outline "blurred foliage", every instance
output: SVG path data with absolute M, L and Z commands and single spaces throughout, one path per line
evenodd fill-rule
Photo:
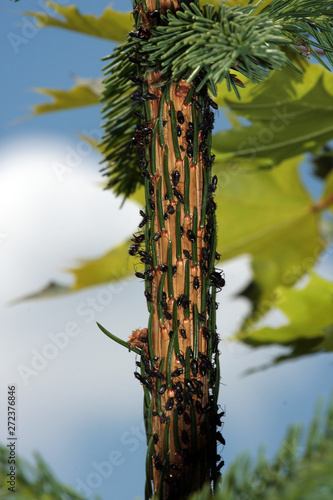
M 333 396 L 327 409 L 324 413 L 319 404 L 305 440 L 302 436 L 302 429 L 300 425 L 296 425 L 290 428 L 275 458 L 270 461 L 266 456 L 262 448 L 256 461 L 246 453 L 242 454 L 231 464 L 223 475 L 223 480 L 218 486 L 214 496 L 215 500 L 332 500 L 333 494 Z M 16 500 L 84 500 L 84 498 L 69 487 L 60 483 L 40 456 L 36 454 L 33 466 L 19 457 L 16 462 L 16 490 L 14 495 Z M 13 499 L 13 492 L 8 491 L 6 485 L 6 476 L 8 472 L 8 448 L 0 444 L 0 499 L 5 500 Z M 191 500 L 211 500 L 209 485 L 201 491 L 191 496 Z
M 65 91 L 60 89 L 46 89 L 40 88 L 34 89 L 37 93 L 46 95 L 52 99 L 52 102 L 39 104 L 32 107 L 34 116 L 57 111 L 62 111 L 80 107 L 84 107 L 99 104 L 100 100 L 100 96 L 102 89 L 101 80 L 97 79 L 83 81 L 82 80 L 69 90 Z
M 219 180 L 216 197 L 219 232 L 218 250 L 221 254 L 221 266 L 228 259 L 247 253 L 252 257 L 253 281 L 242 293 L 252 301 L 252 313 L 247 319 L 239 336 L 243 340 L 250 339 L 243 331 L 261 331 L 254 324 L 275 305 L 280 294 L 299 293 L 289 288 L 316 265 L 323 252 L 331 242 L 333 231 L 333 198 L 332 153 L 328 143 L 333 139 L 333 74 L 295 54 L 293 61 L 303 71 L 301 75 L 289 67 L 271 73 L 267 81 L 258 85 L 251 82 L 234 69 L 247 88 L 241 90 L 241 102 L 222 84 L 218 86 L 217 103 L 226 114 L 233 125 L 231 129 L 218 132 L 214 135 L 213 144 L 215 156 L 214 172 Z M 44 24 L 122 42 L 134 21 L 129 14 L 117 13 L 108 7 L 100 17 L 82 14 L 74 6 L 62 7 L 54 2 L 48 2 L 55 9 L 55 17 L 33 13 L 29 14 Z M 124 278 L 132 275 L 136 260 L 127 255 L 128 240 L 111 249 L 99 258 L 83 262 L 71 271 L 75 278 L 72 290 Z M 90 105 L 100 101 L 101 79 L 84 81 L 80 79 L 70 91 L 38 89 L 53 99 L 50 103 L 38 105 L 33 109 L 35 114 Z M 313 199 L 304 187 L 300 167 L 307 153 L 316 154 L 314 172 L 322 182 L 322 193 L 319 201 Z M 290 324 L 292 353 L 287 355 L 296 356 L 326 348 L 321 337 L 297 340 L 292 337 L 299 326 L 296 316 L 290 315 Z M 49 286 L 23 299 L 56 295 L 70 290 L 52 283 L 52 290 Z M 306 293 L 306 302 L 316 304 L 317 287 L 310 287 Z M 141 187 L 130 198 L 139 204 L 138 210 L 145 204 Z M 248 0 L 228 0 L 228 5 L 248 5 Z M 273 0 L 264 0 L 256 10 L 261 10 Z M 327 294 L 326 305 L 330 297 L 328 289 L 324 286 L 323 293 Z M 138 220 L 133 222 L 133 233 L 139 220 L 139 213 Z M 256 345 L 270 338 L 261 338 Z M 215 0 L 214 5 L 221 4 Z
M 286 159 L 307 152 L 318 153 L 325 144 L 333 138 L 333 74 L 328 73 L 325 69 L 297 58 L 297 65 L 302 68 L 303 76 L 289 67 L 273 72 L 264 84 L 257 85 L 246 80 L 246 87 L 242 92 L 242 100 L 238 101 L 236 97 L 226 91 L 225 86 L 221 85 L 219 89 L 218 104 L 229 108 L 236 117 L 241 117 L 250 121 L 251 125 L 241 125 L 234 127 L 230 130 L 218 132 L 214 137 L 214 148 L 218 159 L 239 158 L 261 158 L 261 166 L 274 166 Z
M 129 12 L 125 13 L 116 11 L 109 7 L 107 7 L 99 18 L 91 14 L 82 14 L 77 7 L 72 5 L 68 6 L 62 6 L 55 2 L 49 1 L 45 4 L 50 8 L 54 10 L 54 17 L 44 12 L 25 12 L 25 14 L 31 16 L 38 21 L 40 27 L 54 27 L 61 28 L 87 35 L 98 37 L 111 40 L 118 42 L 123 41 L 130 30 L 133 23 Z
M 266 367 L 294 358 L 320 351 L 333 352 L 333 283 L 313 274 L 304 288 L 292 289 L 282 286 L 276 288 L 271 306 L 283 314 L 283 326 L 274 327 L 256 325 L 245 329 L 236 335 L 236 339 L 240 340 L 252 346 L 280 344 L 290 348 L 290 353 L 277 357 Z M 260 322 L 264 322 L 265 316 Z

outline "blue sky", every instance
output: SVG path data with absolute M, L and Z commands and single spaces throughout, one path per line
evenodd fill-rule
M 130 279 L 113 286 L 105 285 L 55 299 L 26 302 L 9 308 L 11 300 L 43 287 L 50 279 L 69 283 L 71 278 L 63 269 L 77 265 L 77 260 L 96 257 L 134 231 L 138 222 L 138 207 L 128 204 L 119 212 L 119 200 L 101 190 L 97 154 L 88 149 L 62 183 L 55 176 L 52 166 L 66 155 L 83 147 L 77 135 L 82 130 L 100 129 L 101 119 L 98 106 L 62 113 L 56 113 L 10 125 L 14 121 L 29 113 L 28 106 L 44 99 L 31 91 L 33 87 L 71 88 L 74 75 L 86 78 L 101 76 L 102 58 L 112 50 L 110 42 L 55 29 L 36 30 L 22 10 L 41 10 L 41 1 L 23 0 L 17 3 L 3 0 L 0 9 L 1 57 L 3 70 L 1 80 L 0 199 L 1 227 L 9 235 L 1 245 L 1 260 L 6 263 L 1 272 L 1 336 L 5 345 L 0 354 L 1 380 L 18 384 L 19 452 L 30 458 L 33 450 L 39 450 L 62 480 L 76 487 L 91 484 L 91 491 L 100 493 L 105 500 L 113 493 L 118 500 L 133 500 L 137 496 L 143 496 L 145 443 L 142 431 L 142 390 L 133 376 L 135 358 L 100 334 L 95 325 L 95 320 L 125 339 L 134 328 L 147 325 L 147 315 L 140 282 Z M 223 455 L 227 464 L 246 447 L 254 454 L 261 443 L 266 443 L 269 455 L 274 453 L 289 424 L 298 421 L 309 423 L 316 398 L 321 394 L 327 397 L 331 389 L 331 358 L 323 353 L 246 377 L 242 375 L 244 370 L 267 362 L 278 353 L 285 352 L 282 348 L 251 350 L 226 340 L 249 309 L 245 299 L 234 299 L 233 294 L 250 282 L 251 274 L 248 257 L 243 258 L 224 267 L 232 284 L 221 293 L 218 321 L 221 333 L 222 371 L 221 404 L 227 408 L 224 432 L 227 442 Z M 82 12 L 100 14 L 105 6 L 105 0 L 77 2 Z M 42 352 L 47 352 L 49 357 L 34 375 L 23 377 L 22 367 L 31 367 Z M 91 315 L 85 314 L 93 300 L 97 300 L 100 308 Z M 130 3 L 115 1 L 113 7 L 129 11 Z M 55 348 L 55 339 L 63 338 L 63 347 Z M 25 41 L 15 46 L 16 36 L 24 37 Z M 1 430 L 5 413 L 1 399 Z M 103 462 L 106 478 L 99 471 Z

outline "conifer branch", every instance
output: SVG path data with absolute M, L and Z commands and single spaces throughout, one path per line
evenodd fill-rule
M 200 8 L 193 3 L 188 6 L 182 3 L 182 10 L 169 9 L 166 16 L 161 16 L 163 23 L 151 27 L 148 36 L 141 36 L 136 32 L 131 32 L 126 41 L 115 49 L 112 55 L 106 57 L 110 62 L 105 69 L 105 90 L 101 99 L 105 104 L 103 112 L 105 134 L 102 143 L 104 151 L 104 175 L 108 177 L 107 187 L 113 189 L 115 194 L 127 197 L 143 184 L 143 177 L 137 164 L 135 143 L 136 127 L 140 119 L 135 113 L 137 101 L 129 99 L 136 93 L 138 75 L 136 61 L 140 58 L 140 67 L 161 72 L 167 81 L 185 79 L 190 83 L 195 81 L 197 93 L 207 84 L 211 92 L 216 96 L 218 83 L 226 79 L 228 90 L 234 92 L 240 100 L 239 87 L 245 87 L 234 70 L 255 82 L 261 82 L 268 77 L 272 69 L 280 70 L 287 64 L 300 72 L 284 49 L 287 48 L 305 58 L 311 55 L 325 67 L 330 69 L 318 52 L 318 48 L 323 51 L 329 63 L 333 65 L 333 10 L 330 2 L 309 0 L 273 1 L 260 12 L 255 14 L 262 1 L 251 0 L 247 6 L 228 7 L 224 2 L 218 7 L 207 4 Z M 138 95 L 133 99 L 141 99 Z

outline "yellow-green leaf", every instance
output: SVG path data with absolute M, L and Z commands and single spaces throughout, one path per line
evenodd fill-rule
M 99 102 L 101 91 L 101 87 L 100 80 L 96 79 L 96 80 L 85 81 L 76 85 L 69 90 L 68 91 L 59 89 L 48 89 L 38 88 L 34 90 L 38 93 L 51 97 L 52 101 L 50 102 L 39 104 L 32 107 L 34 116 L 35 116 L 50 112 L 67 110 L 75 108 L 99 104 Z
M 135 259 L 128 254 L 128 249 L 132 241 L 129 240 L 112 249 L 101 257 L 93 260 L 86 261 L 78 268 L 69 270 L 75 277 L 75 282 L 72 288 L 74 290 L 106 282 L 117 281 L 122 279 L 130 275 L 134 276 L 134 267 Z
M 298 167 L 301 157 L 284 162 L 279 169 L 251 172 L 242 168 L 242 164 L 232 164 L 222 165 L 217 163 L 214 167 L 218 175 L 219 182 L 215 200 L 217 204 L 217 219 L 219 231 L 218 250 L 224 260 L 246 253 L 251 255 L 254 274 L 255 294 L 250 296 L 261 313 L 271 308 L 274 289 L 279 285 L 291 286 L 314 265 L 318 256 L 328 242 L 320 238 L 319 229 L 319 213 L 312 210 L 313 201 L 303 186 L 299 176 Z
M 44 12 L 33 12 L 31 11 L 24 13 L 31 16 L 38 21 L 41 27 L 57 27 L 97 37 L 104 38 L 118 42 L 124 41 L 133 24 L 131 17 L 129 12 L 125 13 L 116 11 L 109 7 L 107 7 L 99 18 L 91 14 L 82 14 L 75 5 L 67 6 L 61 6 L 56 2 L 50 1 L 45 4 L 51 8 L 58 17 L 47 14 Z
M 278 357 L 270 364 L 260 368 L 264 368 L 292 358 L 298 357 L 320 351 L 333 351 L 333 283 L 313 274 L 305 289 L 292 289 L 282 286 L 276 288 L 273 305 L 284 314 L 288 324 L 278 327 L 252 327 L 238 334 L 236 338 L 250 345 L 257 346 L 276 344 L 286 345 L 291 347 L 290 353 Z
M 262 85 L 250 84 L 242 94 L 242 101 L 237 103 L 232 96 L 224 95 L 224 99 L 220 99 L 219 103 L 229 105 L 232 112 L 251 121 L 253 125 L 235 127 L 231 130 L 218 132 L 214 137 L 213 145 L 218 159 L 223 160 L 231 158 L 244 158 L 251 159 L 260 158 L 268 166 L 276 165 L 285 159 L 310 151 L 317 153 L 324 144 L 333 138 L 333 75 L 317 65 L 304 64 L 305 76 L 300 75 L 288 68 L 282 71 L 273 73 L 271 77 Z

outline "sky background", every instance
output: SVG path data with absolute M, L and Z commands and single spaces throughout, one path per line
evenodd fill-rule
M 138 207 L 129 202 L 119 211 L 120 201 L 101 189 L 98 155 L 77 137 L 83 131 L 100 133 L 101 119 L 98 106 L 62 113 L 55 113 L 12 125 L 17 119 L 29 114 L 29 106 L 44 99 L 31 91 L 36 87 L 71 88 L 74 75 L 86 78 L 101 76 L 101 58 L 112 51 L 112 44 L 106 41 L 54 29 L 36 29 L 22 10 L 41 10 L 42 1 L 25 0 L 15 3 L 2 1 L 0 9 L 1 62 L 3 70 L 0 82 L 1 109 L 0 168 L 0 323 L 1 347 L 0 442 L 6 440 L 6 385 L 17 384 L 18 452 L 30 460 L 34 449 L 39 451 L 61 480 L 88 495 L 98 492 L 104 499 L 131 500 L 144 495 L 144 464 L 146 449 L 142 415 L 143 390 L 133 376 L 135 357 L 102 335 L 95 325 L 96 321 L 126 340 L 133 329 L 147 326 L 147 311 L 140 281 L 131 278 L 118 283 L 99 286 L 58 298 L 28 301 L 13 306 L 12 301 L 40 289 L 52 280 L 70 285 L 72 278 L 64 269 L 77 266 L 78 260 L 97 257 L 135 231 L 139 220 Z M 277 354 L 287 352 L 282 348 L 251 349 L 226 340 L 237 328 L 250 306 L 245 299 L 233 297 L 251 280 L 250 259 L 246 255 L 224 265 L 228 283 L 219 297 L 220 306 L 217 317 L 222 343 L 220 404 L 226 408 L 224 434 L 227 444 L 222 454 L 227 466 L 245 448 L 255 455 L 260 444 L 266 444 L 268 456 L 273 456 L 288 426 L 295 422 L 309 423 L 317 397 L 323 395 L 327 399 L 332 387 L 332 356 L 319 354 L 244 377 L 245 370 L 266 364 Z M 78 7 L 85 13 L 101 14 L 106 1 L 78 1 Z M 321 274 L 333 278 L 332 260 L 326 259 L 320 266 Z M 55 167 L 58 163 L 70 165 L 69 172 L 59 180 Z M 317 181 L 309 187 L 317 195 L 321 185 Z M 124 2 L 112 2 L 115 9 L 124 10 Z M 219 126 L 226 125 L 220 111 Z M 309 186 L 310 178 L 305 173 L 304 180 Z

